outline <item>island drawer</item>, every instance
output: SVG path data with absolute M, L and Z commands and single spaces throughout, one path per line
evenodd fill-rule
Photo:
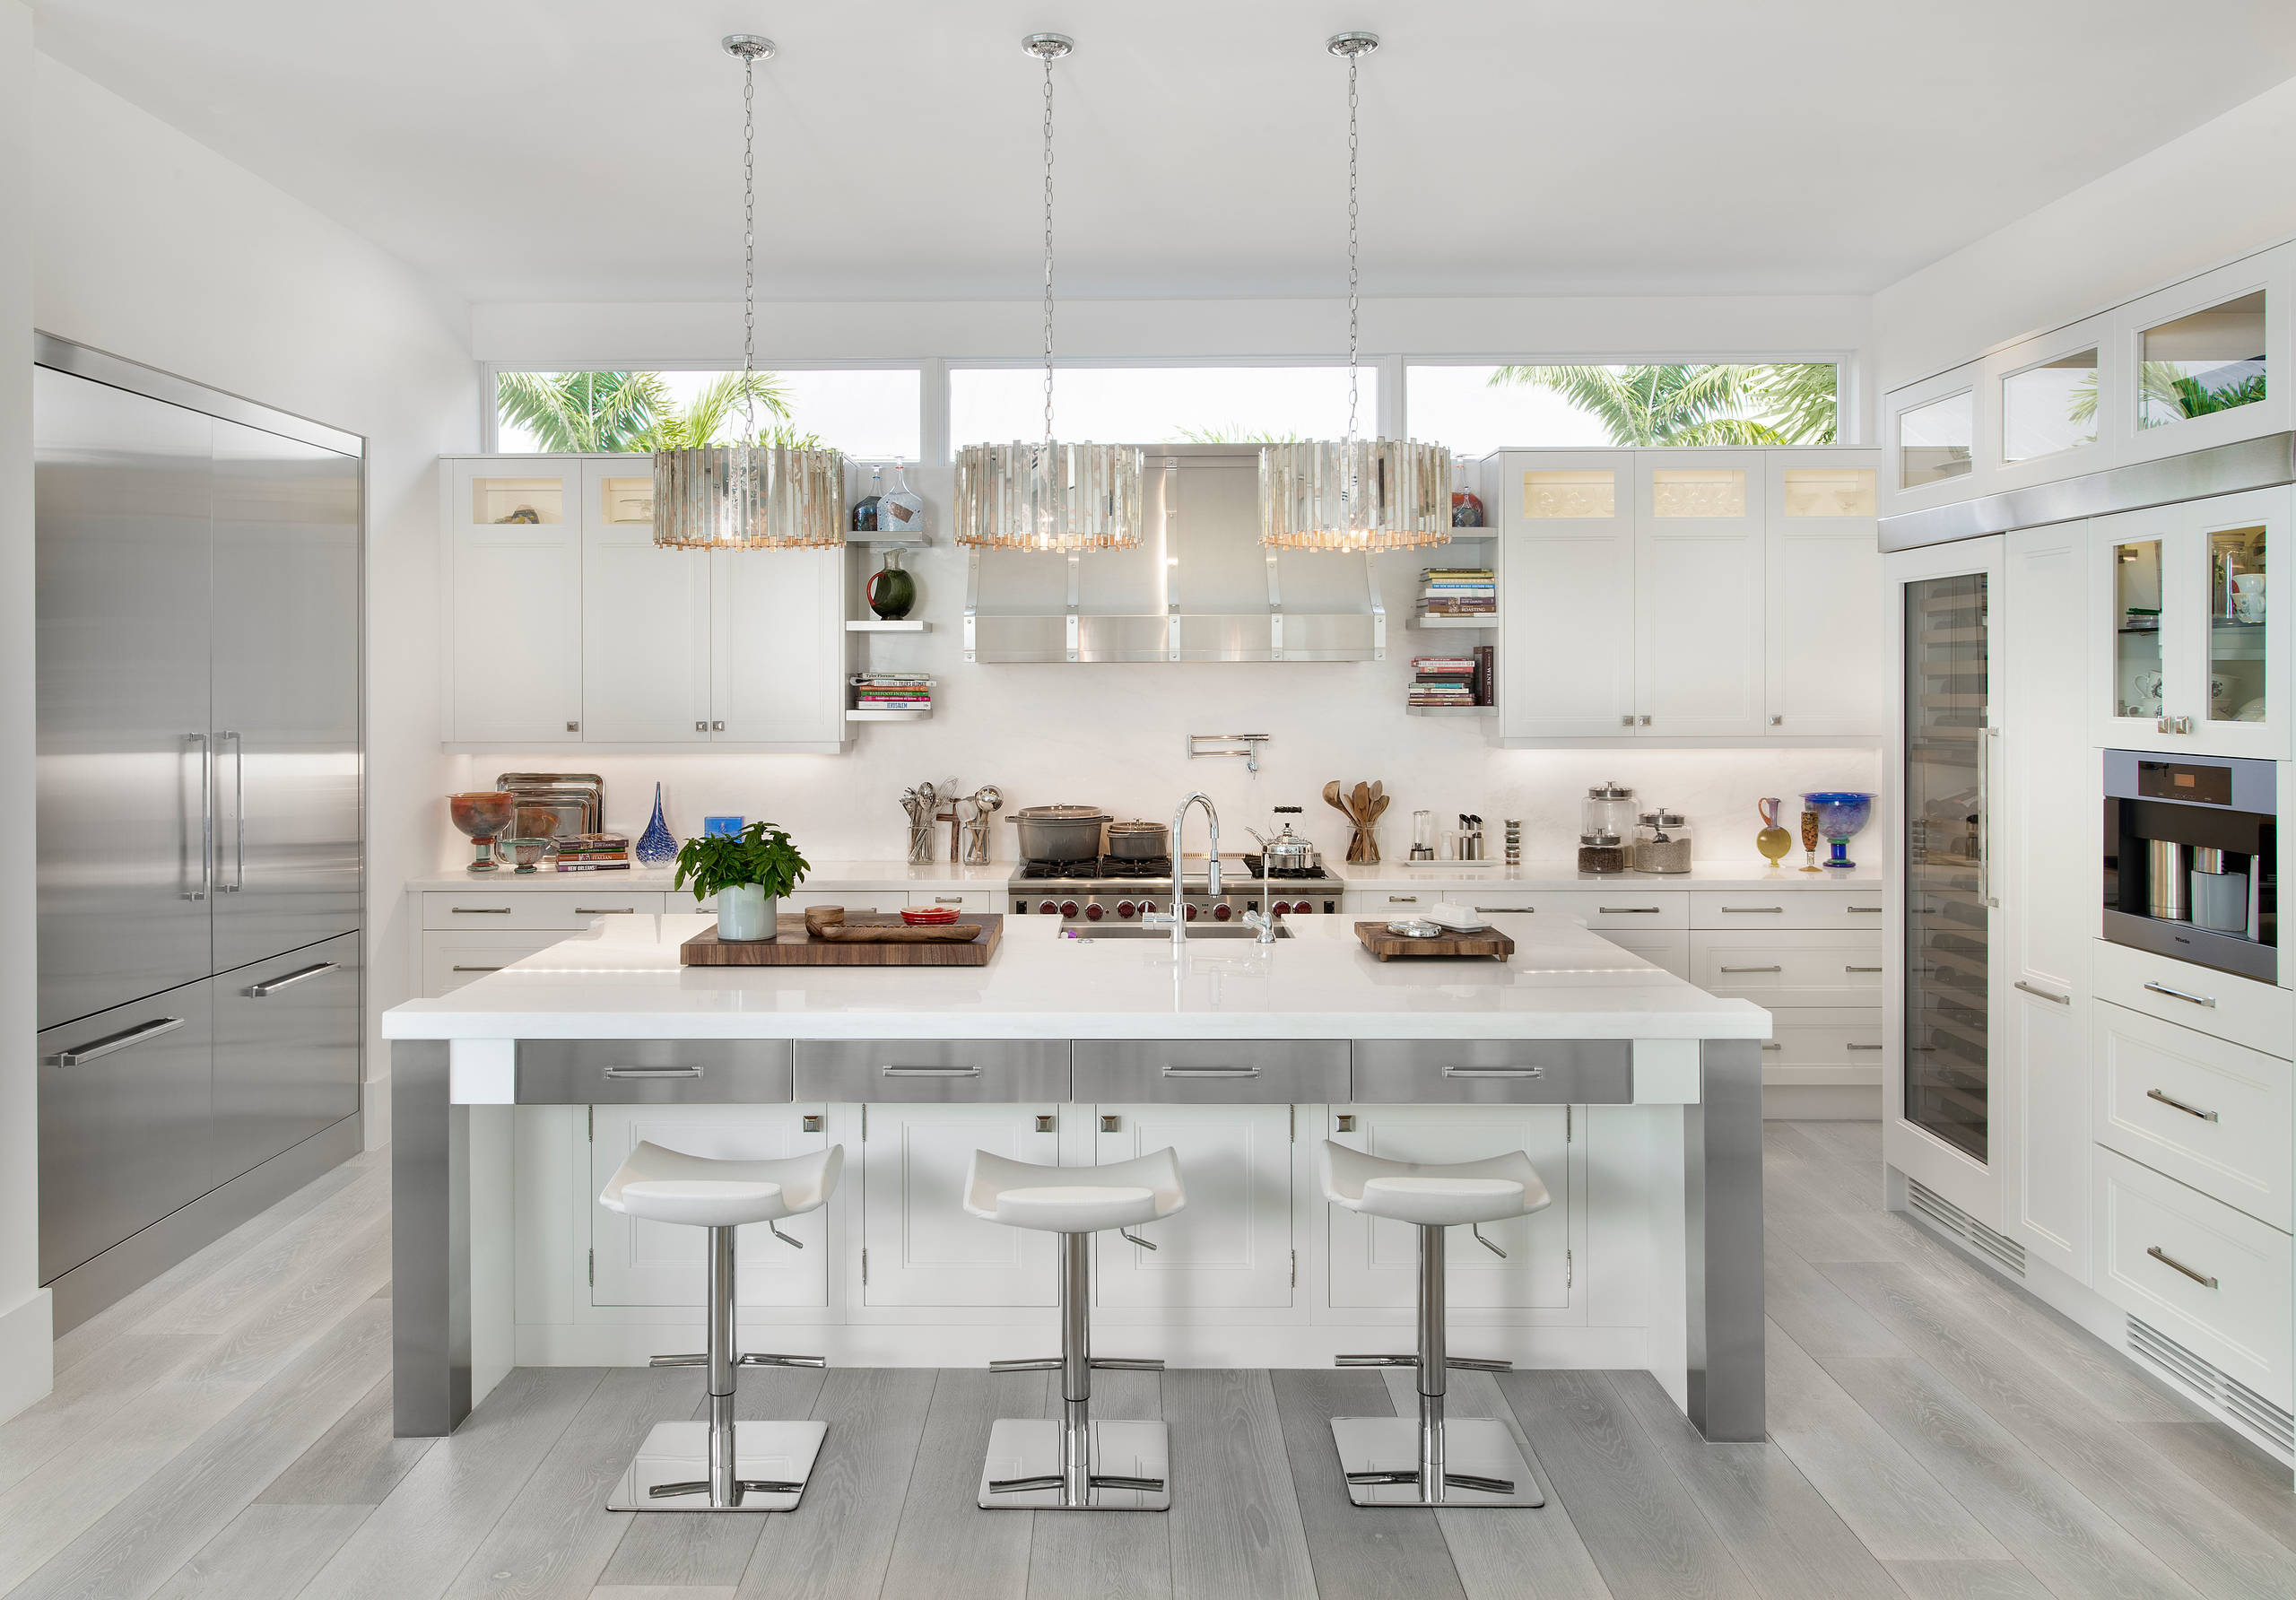
M 1083 1102 L 1343 1103 L 1350 1097 L 1351 1048 L 1347 1040 L 1272 1040 L 1132 1041 L 1078 1040 L 1074 1046 L 1074 1099 Z
M 791 1100 L 791 1046 L 787 1040 L 762 1039 L 520 1040 L 516 1050 L 516 1099 L 524 1104 L 784 1103 Z
M 423 926 L 429 929 L 484 932 L 492 929 L 582 929 L 604 916 L 662 915 L 666 897 L 660 891 L 634 891 L 609 887 L 593 886 L 577 889 L 427 891 L 421 895 Z M 689 897 L 680 894 L 678 910 L 691 908 Z
M 810 1101 L 1065 1101 L 1073 1099 L 1071 1046 L 1067 1040 L 983 1040 L 799 1041 L 795 1057 L 796 1098 Z
M 1623 1104 L 1632 1100 L 1631 1042 L 1627 1040 L 1358 1040 L 1353 1042 L 1352 1100 L 1361 1103 L 1521 1102 Z

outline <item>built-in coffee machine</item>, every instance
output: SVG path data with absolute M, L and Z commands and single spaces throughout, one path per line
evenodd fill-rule
M 2233 758 L 2172 758 L 2145 752 L 2103 751 L 2103 936 L 2110 941 L 2271 983 L 2276 982 L 2276 764 L 2271 761 Z

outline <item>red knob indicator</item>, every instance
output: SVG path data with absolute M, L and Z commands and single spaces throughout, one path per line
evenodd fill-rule
M 1198 916 L 1198 907 L 1193 904 L 1186 906 L 1185 917 L 1187 921 L 1195 921 Z
M 1041 903 L 1039 910 L 1042 914 L 1050 915 L 1057 914 L 1059 909 L 1057 903 L 1048 900 Z
M 1117 904 L 1116 910 L 1119 918 L 1129 919 L 1135 915 L 1135 908 L 1131 900 L 1121 900 Z
M 1102 907 L 1097 903 L 1086 905 L 1083 914 L 1087 920 L 1095 921 L 1100 920 L 1104 914 Z
M 1074 901 L 1063 901 L 1060 907 L 1060 913 L 1064 917 L 1072 918 L 1076 916 L 1078 909 L 1077 904 Z
M 1223 922 L 1231 919 L 1232 913 L 1231 906 L 1223 901 L 1213 908 L 1213 914 L 1215 920 Z

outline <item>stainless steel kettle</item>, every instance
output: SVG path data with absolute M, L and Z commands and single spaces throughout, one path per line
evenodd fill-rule
M 1301 814 L 1301 806 L 1279 806 L 1273 808 L 1275 815 L 1284 820 L 1282 830 L 1273 839 L 1248 827 L 1247 830 L 1261 846 L 1263 874 L 1278 871 L 1315 873 L 1322 869 L 1321 853 L 1308 839 L 1292 831 L 1290 818 Z

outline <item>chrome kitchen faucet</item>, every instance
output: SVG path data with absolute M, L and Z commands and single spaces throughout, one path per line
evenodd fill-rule
M 1185 797 L 1177 809 L 1171 824 L 1170 847 L 1172 861 L 1173 891 L 1170 914 L 1151 914 L 1142 918 L 1144 926 L 1171 925 L 1173 943 L 1177 946 L 1185 943 L 1184 824 L 1189 807 L 1200 802 L 1206 814 L 1209 830 L 1207 894 L 1216 898 L 1222 891 L 1218 819 L 1215 806 L 1208 795 L 1197 790 Z

